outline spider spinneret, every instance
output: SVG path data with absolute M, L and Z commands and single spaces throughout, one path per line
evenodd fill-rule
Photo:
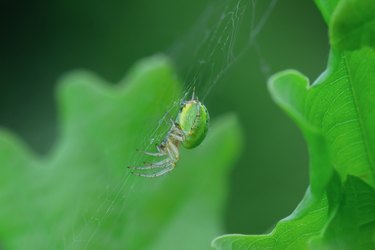
M 132 174 L 144 177 L 158 177 L 173 171 L 179 159 L 179 149 L 180 145 L 188 149 L 194 148 L 201 144 L 205 137 L 208 130 L 209 115 L 205 106 L 196 99 L 193 91 L 192 99 L 181 103 L 180 110 L 175 121 L 171 120 L 172 125 L 166 136 L 161 143 L 156 146 L 157 152 L 143 152 L 144 154 L 157 157 L 164 157 L 163 159 L 157 162 L 150 163 L 143 166 L 129 166 L 128 168 L 133 169 Z M 141 172 L 145 170 L 153 170 L 156 169 L 157 171 L 151 173 Z

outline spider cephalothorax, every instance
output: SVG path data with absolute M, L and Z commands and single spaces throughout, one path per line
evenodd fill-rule
M 157 162 L 146 164 L 143 166 L 130 166 L 129 168 L 133 169 L 132 173 L 139 176 L 148 177 L 157 177 L 166 174 L 174 169 L 179 158 L 179 149 L 180 145 L 188 149 L 198 146 L 204 139 L 208 129 L 209 115 L 205 106 L 195 98 L 193 93 L 193 96 L 191 100 L 183 102 L 179 112 L 175 121 L 171 120 L 172 125 L 166 136 L 161 143 L 156 146 L 158 152 L 143 152 L 147 155 L 158 157 L 164 157 L 163 159 Z M 152 172 L 145 172 L 143 171 L 154 171 Z

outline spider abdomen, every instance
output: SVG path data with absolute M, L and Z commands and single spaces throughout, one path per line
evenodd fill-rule
M 176 121 L 179 125 L 184 133 L 184 139 L 181 144 L 186 148 L 189 149 L 196 147 L 201 144 L 205 137 L 207 133 L 208 129 L 209 116 L 208 112 L 206 108 L 202 103 L 197 100 L 191 100 L 184 103 L 177 117 Z

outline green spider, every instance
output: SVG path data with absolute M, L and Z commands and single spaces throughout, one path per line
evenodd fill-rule
M 165 157 L 165 158 L 157 162 L 147 164 L 143 166 L 129 166 L 128 168 L 133 169 L 132 174 L 144 177 L 148 177 L 152 178 L 164 175 L 174 170 L 179 159 L 179 146 L 181 145 L 188 149 L 194 148 L 201 144 L 205 137 L 208 130 L 209 115 L 207 109 L 194 95 L 194 90 L 191 100 L 182 102 L 179 112 L 175 121 L 171 120 L 172 125 L 166 136 L 160 144 L 156 146 L 158 152 L 143 152 L 144 154 L 157 157 Z M 149 170 L 153 170 L 157 169 L 158 171 L 151 173 L 143 173 L 138 171 Z

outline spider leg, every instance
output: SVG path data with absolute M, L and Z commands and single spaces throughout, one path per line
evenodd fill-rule
M 195 86 L 193 86 L 192 96 L 192 100 L 198 100 L 194 98 L 196 98 L 195 95 Z
M 171 117 L 170 119 L 170 123 L 171 122 L 173 128 L 175 125 L 175 123 Z
M 145 154 L 150 156 L 154 156 L 159 157 L 164 156 L 167 154 L 161 150 L 159 145 L 157 145 L 156 147 L 158 151 L 159 152 L 153 152 L 141 151 L 137 149 L 137 151 L 138 151 Z
M 140 151 L 141 152 L 145 154 L 150 156 L 154 156 L 159 157 L 164 156 L 167 154 L 160 152 L 154 152 Z
M 177 161 L 179 158 L 179 152 L 177 147 L 170 141 L 169 140 L 166 148 L 169 156 L 169 157 L 175 161 Z
M 152 178 L 164 175 L 170 172 L 174 169 L 175 165 L 176 164 L 171 164 L 170 167 L 164 169 L 158 172 L 150 174 L 136 173 L 132 173 L 138 176 Z
M 143 166 L 129 166 L 128 168 L 136 170 L 144 170 L 158 168 L 163 168 L 170 165 L 171 162 L 172 164 L 172 160 L 169 158 L 168 158 L 161 161 L 153 163 L 150 163 Z
M 169 135 L 176 140 L 182 142 L 184 139 L 182 136 L 176 135 L 172 133 Z

